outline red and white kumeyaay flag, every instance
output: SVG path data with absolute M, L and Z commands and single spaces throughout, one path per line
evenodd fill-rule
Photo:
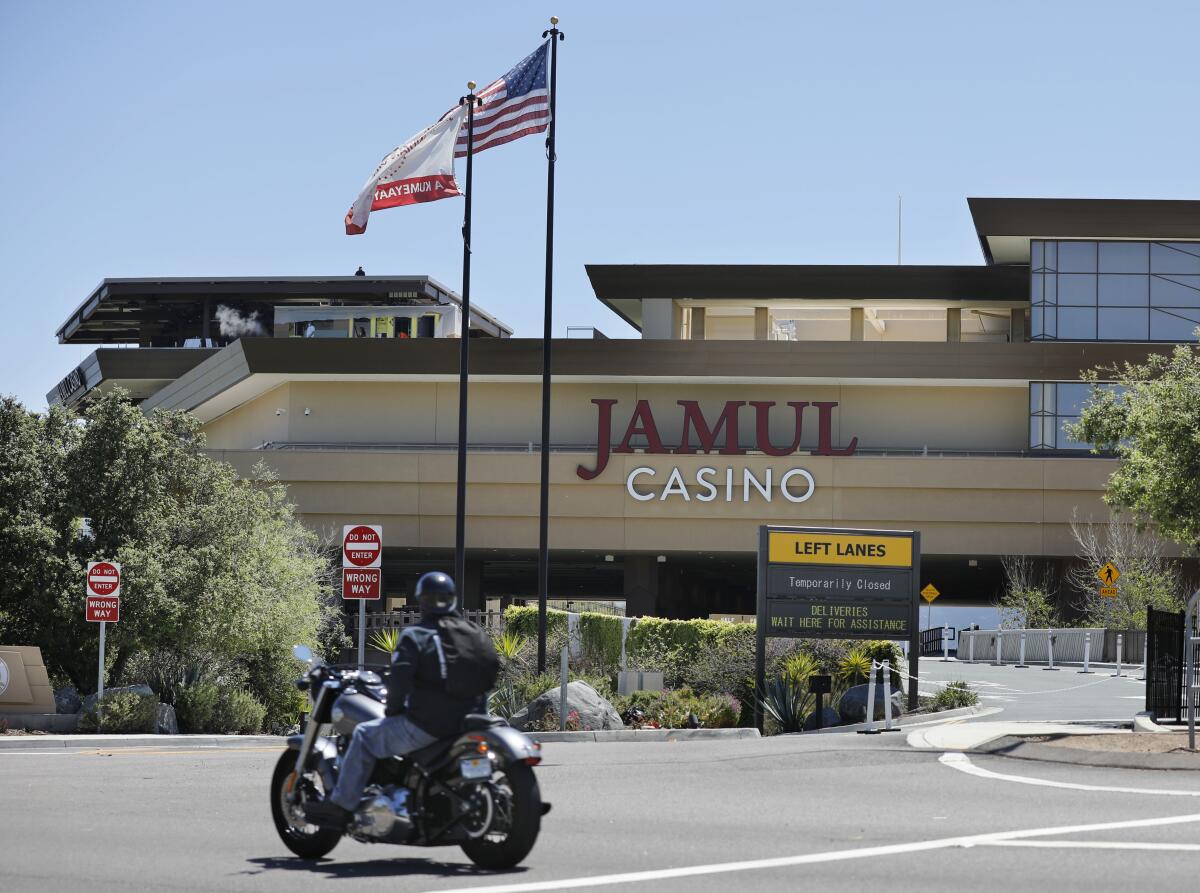
M 427 128 L 387 155 L 366 183 L 345 218 L 346 234 L 364 234 L 371 211 L 462 195 L 454 178 L 454 160 L 456 140 L 467 115 L 466 104 L 450 109 L 436 124 Z

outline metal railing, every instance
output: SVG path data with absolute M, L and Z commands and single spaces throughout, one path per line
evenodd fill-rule
M 951 627 L 934 627 L 920 631 L 921 656 L 933 655 L 940 656 L 944 653 L 945 646 L 950 645 L 952 651 L 957 629 Z M 943 636 L 947 637 L 944 643 Z
M 366 627 L 368 631 L 401 628 L 414 625 L 420 621 L 421 613 L 418 608 L 386 612 L 370 613 L 366 614 Z M 489 630 L 500 630 L 503 625 L 502 613 L 498 611 L 467 610 L 461 613 L 467 619 Z

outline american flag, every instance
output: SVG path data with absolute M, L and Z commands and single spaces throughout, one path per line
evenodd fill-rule
M 550 119 L 548 80 L 548 40 L 503 76 L 476 94 L 484 103 L 474 111 L 474 153 L 546 130 Z M 455 157 L 465 157 L 467 153 L 467 129 L 465 121 L 457 140 Z

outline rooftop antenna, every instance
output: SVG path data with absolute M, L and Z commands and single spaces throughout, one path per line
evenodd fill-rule
M 897 215 L 897 265 L 902 265 L 902 195 L 898 194 Z

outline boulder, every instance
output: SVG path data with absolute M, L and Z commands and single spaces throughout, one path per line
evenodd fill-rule
M 137 684 L 134 685 L 104 689 L 106 697 L 117 693 L 127 692 L 136 694 L 156 696 L 150 686 L 143 684 Z M 97 701 L 97 694 L 93 693 L 84 698 L 82 704 L 82 712 L 89 712 L 95 705 Z
M 837 708 L 843 724 L 867 722 L 867 708 L 868 684 L 861 684 L 848 689 L 843 695 Z M 903 692 L 896 687 L 890 690 L 892 717 L 897 718 L 903 714 L 904 699 Z M 884 699 L 887 695 L 885 686 L 877 684 L 875 688 L 875 720 L 884 719 Z
M 592 687 L 581 681 L 569 682 L 567 689 L 567 713 L 576 712 L 579 718 L 579 731 L 624 730 L 624 724 L 612 704 L 597 693 Z M 509 724 L 520 730 L 525 730 L 531 725 L 539 725 L 549 712 L 558 717 L 560 702 L 560 688 L 556 686 L 541 694 L 522 710 L 510 717 Z
M 157 705 L 156 722 L 156 727 L 155 731 L 159 734 L 168 734 L 172 735 L 179 734 L 179 729 L 174 707 L 170 705 L 160 703 Z
M 828 728 L 841 725 L 842 721 L 840 714 L 835 710 L 827 706 L 822 708 L 821 715 L 822 721 L 821 728 Z M 817 729 L 816 720 L 816 711 L 814 710 L 805 721 L 803 725 L 803 731 L 811 731 Z
M 69 685 L 54 692 L 54 696 L 57 714 L 74 714 L 79 713 L 82 708 L 82 701 L 76 689 L 73 685 Z

